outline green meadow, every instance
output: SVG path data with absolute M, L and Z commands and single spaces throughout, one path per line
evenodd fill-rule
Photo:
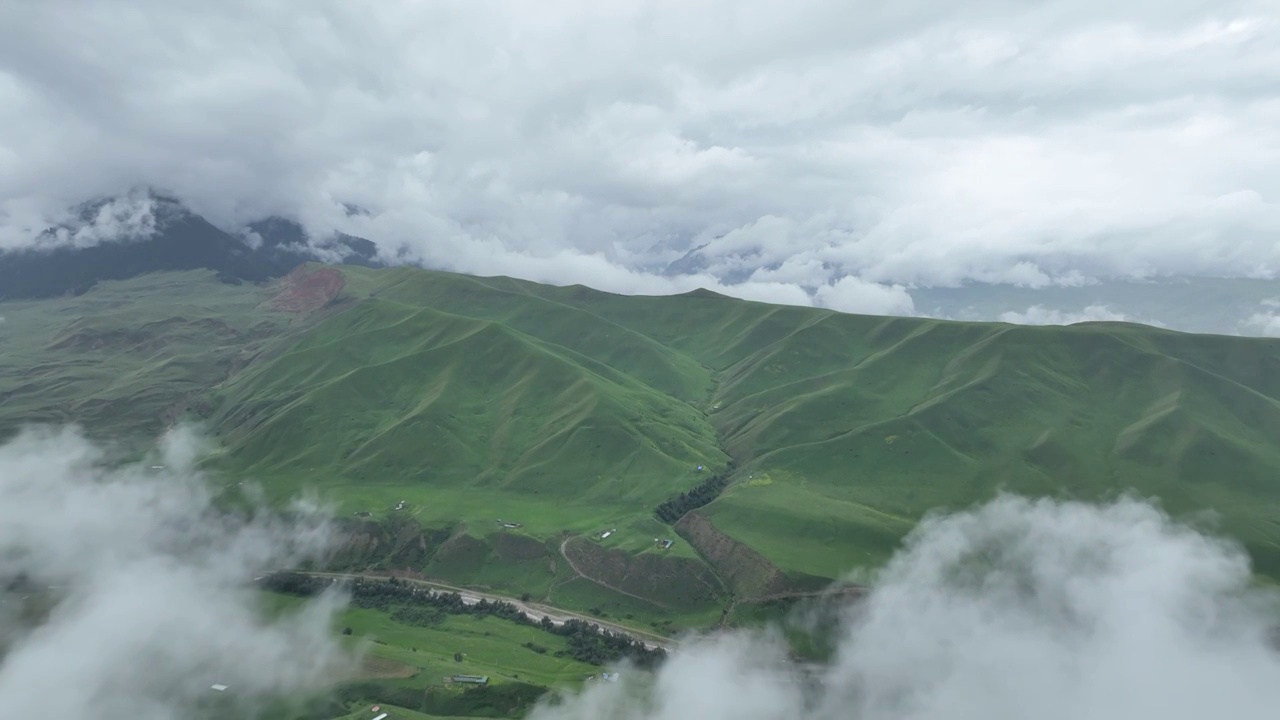
M 100 435 L 130 429 L 153 434 L 178 418 L 201 422 L 216 444 L 209 468 L 227 480 L 257 485 L 274 501 L 312 491 L 330 503 L 352 532 L 344 567 L 395 569 L 669 631 L 713 625 L 740 599 L 804 592 L 848 573 L 880 566 L 927 511 L 968 507 L 1003 492 L 1094 500 L 1134 494 L 1153 499 L 1181 518 L 1214 511 L 1215 529 L 1244 543 L 1262 574 L 1280 577 L 1280 340 L 1185 334 L 1118 322 L 1044 328 L 865 316 L 741 301 L 703 291 L 664 297 L 619 296 L 593 290 L 403 268 L 379 270 L 342 267 L 343 288 L 310 314 L 271 309 L 276 286 L 223 285 L 206 273 L 159 274 L 100 286 L 80 297 L 0 305 L 8 321 L 0 327 L 0 432 L 27 422 L 76 420 Z M 724 490 L 671 526 L 654 518 L 655 507 L 732 467 Z M 526 657 L 509 671 L 547 680 L 561 670 Z
M 337 717 L 374 717 L 369 708 L 377 704 L 395 718 L 504 717 L 506 705 L 514 696 L 522 708 L 548 692 L 572 692 L 582 688 L 588 677 L 602 672 L 603 668 L 554 654 L 568 650 L 567 639 L 540 629 L 491 616 L 445 615 L 438 623 L 425 627 L 394 621 L 388 612 L 350 607 L 335 618 L 333 631 L 351 651 L 363 658 L 355 675 L 321 696 L 294 703 L 304 709 L 281 709 L 300 718 L 331 717 L 334 712 L 346 713 Z M 263 593 L 264 607 L 273 614 L 296 611 L 305 600 L 291 596 Z M 455 675 L 487 676 L 488 682 L 481 690 L 445 681 Z

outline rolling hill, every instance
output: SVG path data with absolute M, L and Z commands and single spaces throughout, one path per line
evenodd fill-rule
M 1261 572 L 1280 577 L 1280 340 L 1184 334 L 1118 322 L 1045 327 L 862 316 L 741 301 L 703 291 L 668 297 L 626 297 L 591 290 L 405 268 L 381 269 L 308 265 L 269 285 L 218 283 L 213 272 L 161 273 L 102 284 L 78 297 L 0 304 L 0 339 L 10 348 L 0 363 L 0 433 L 22 422 L 77 419 L 98 430 L 154 432 L 179 416 L 199 417 L 218 440 L 217 469 L 262 483 L 272 498 L 316 488 L 351 522 L 350 565 L 392 567 L 657 624 L 678 616 L 693 624 L 713 620 L 735 602 L 805 592 L 855 569 L 877 567 L 926 511 L 977 503 L 1000 492 L 1101 499 L 1128 492 L 1159 499 L 1172 513 L 1203 518 L 1246 544 Z M 667 500 L 680 510 L 671 526 L 654 510 Z

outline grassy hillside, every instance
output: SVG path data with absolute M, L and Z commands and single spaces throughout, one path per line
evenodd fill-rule
M 226 286 L 193 276 L 156 276 L 100 287 L 77 299 L 0 305 L 21 354 L 4 356 L 0 396 L 21 399 L 0 409 L 0 428 L 25 419 L 83 418 L 92 423 L 153 423 L 179 397 L 220 439 L 219 468 L 261 481 L 275 497 L 317 487 L 349 517 L 364 515 L 347 561 L 401 568 L 602 613 L 644 627 L 678 616 L 692 624 L 713 622 L 734 598 L 787 594 L 883 561 L 925 511 L 980 502 L 1000 491 L 1098 499 L 1129 491 L 1157 498 L 1177 514 L 1216 510 L 1221 529 L 1245 541 L 1264 573 L 1280 574 L 1280 341 L 1182 334 L 1114 322 L 1055 328 L 872 317 L 745 302 L 703 291 L 668 297 L 623 297 L 590 290 L 407 269 L 344 268 L 308 313 L 284 315 L 274 287 Z M 174 344 L 148 351 L 118 339 L 140 327 L 163 327 Z M 108 337 L 105 354 L 68 349 L 85 323 Z M 673 527 L 657 520 L 654 509 L 670 499 L 686 514 Z M 92 412 L 101 397 L 114 401 L 113 414 Z M 693 490 L 727 470 L 724 481 L 704 493 Z M 52 361 L 54 369 L 36 380 L 29 369 Z M 201 325 L 210 318 L 225 323 L 235 335 Z
M 582 501 L 656 503 L 698 464 L 724 464 L 712 428 L 699 411 L 567 346 L 550 344 L 504 325 L 373 298 L 316 325 L 294 347 L 239 375 L 217 394 L 215 419 L 234 458 L 249 461 L 245 469 L 267 476 L 316 466 L 365 484 L 427 482 L 479 490 L 556 495 L 572 482 Z
M 289 324 L 289 316 L 265 307 L 266 291 L 260 286 L 224 284 L 216 281 L 213 270 L 151 274 L 126 281 L 103 282 L 86 295 L 31 301 L 6 301 L 0 305 L 0 438 L 12 434 L 21 424 L 78 422 L 112 436 L 153 435 L 203 397 L 206 391 L 244 365 Z
M 700 511 L 722 530 L 756 549 L 787 572 L 830 577 L 883 560 L 924 511 L 937 506 L 965 506 L 1002 490 L 1096 499 L 1134 490 L 1181 514 L 1209 508 L 1220 512 L 1222 528 L 1246 541 L 1263 571 L 1280 574 L 1279 517 L 1280 426 L 1280 342 L 1264 339 L 1182 334 L 1136 325 L 1098 322 L 1062 328 L 873 317 L 744 302 L 705 292 L 669 297 L 631 297 L 512 281 L 403 271 L 376 291 L 478 317 L 513 320 L 535 335 L 560 308 L 570 317 L 591 316 L 598 336 L 621 327 L 693 361 L 711 377 L 711 388 L 701 401 L 725 451 L 740 462 L 734 482 L 718 500 Z

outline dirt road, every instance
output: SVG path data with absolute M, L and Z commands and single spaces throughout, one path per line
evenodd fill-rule
M 507 602 L 537 621 L 545 617 L 558 627 L 571 619 L 585 621 L 611 631 L 631 637 L 645 644 L 647 649 L 662 648 L 670 651 L 678 645 L 673 639 L 649 632 L 590 616 L 516 598 L 462 588 L 434 581 L 397 576 L 398 581 L 442 591 L 457 593 L 467 605 L 474 605 L 482 600 Z M 364 573 L 298 572 L 303 575 L 349 580 L 360 579 L 386 582 L 390 574 L 369 572 Z

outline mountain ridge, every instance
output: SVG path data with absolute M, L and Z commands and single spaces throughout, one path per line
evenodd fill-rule
M 1052 327 L 869 316 L 737 300 L 712 294 L 626 296 L 505 278 L 479 278 L 414 268 L 369 268 L 306 263 L 283 279 L 229 286 L 211 271 L 159 272 L 101 284 L 79 296 L 3 303 L 10 320 L 0 330 L 15 351 L 0 362 L 0 432 L 13 431 L 21 421 L 75 418 L 96 429 L 127 425 L 153 432 L 184 416 L 203 423 L 219 447 L 211 462 L 218 473 L 261 483 L 271 499 L 316 491 L 345 516 L 420 528 L 415 542 L 397 525 L 395 547 L 357 553 L 404 569 L 569 606 L 661 618 L 672 597 L 640 575 L 704 587 L 680 611 L 703 620 L 741 599 L 814 589 L 855 569 L 878 568 L 925 512 L 969 506 L 1002 492 L 1099 500 L 1129 492 L 1156 499 L 1182 518 L 1211 507 L 1223 518 L 1221 529 L 1245 543 L 1261 573 L 1280 574 L 1280 447 L 1280 340 L 1187 334 L 1121 322 Z M 311 283 L 319 289 L 306 303 L 279 301 Z M 658 518 L 657 507 L 680 508 L 681 518 Z M 697 489 L 696 502 L 670 502 Z

